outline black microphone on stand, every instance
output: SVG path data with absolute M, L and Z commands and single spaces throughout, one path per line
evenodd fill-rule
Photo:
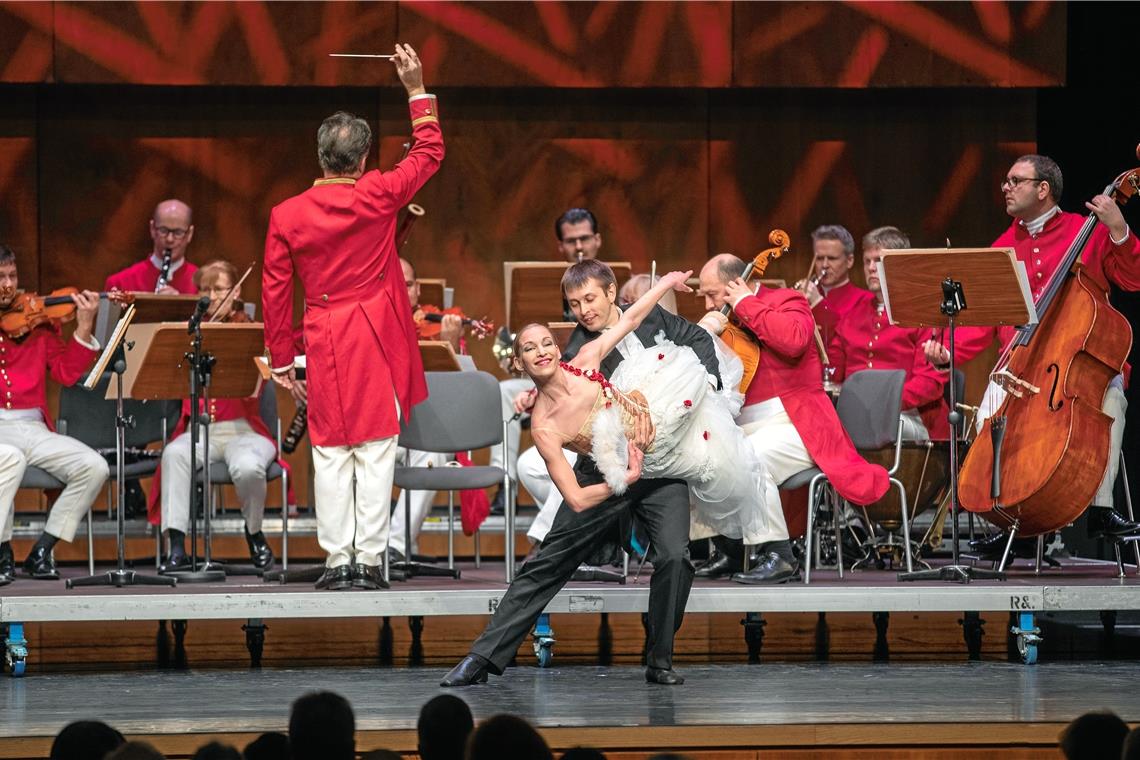
M 190 319 L 188 325 L 188 333 L 193 334 L 198 328 L 201 321 L 205 315 L 210 305 L 211 300 L 209 296 L 203 296 L 198 301 L 196 305 L 194 314 Z

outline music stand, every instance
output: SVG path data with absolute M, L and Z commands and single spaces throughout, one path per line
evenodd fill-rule
M 104 350 L 83 384 L 89 389 L 94 388 L 105 369 L 109 366 L 115 374 L 116 428 L 116 500 L 117 514 L 116 527 L 117 549 L 117 564 L 115 569 L 104 573 L 66 580 L 66 588 L 93 586 L 109 586 L 146 585 L 175 586 L 178 579 L 161 576 L 145 575 L 125 567 L 125 489 L 124 468 L 126 428 L 133 424 L 133 420 L 124 415 L 124 374 L 128 368 L 124 350 L 134 349 L 134 344 L 129 342 L 124 345 L 124 340 L 139 310 L 132 304 L 126 308 L 106 342 Z
M 955 327 L 960 325 L 975 326 L 1019 325 L 1036 323 L 1037 319 L 1024 266 L 1017 260 L 1013 249 L 915 249 L 884 252 L 878 265 L 885 306 L 891 323 L 909 327 L 945 327 L 949 333 L 950 377 L 955 377 Z M 958 433 L 962 419 L 951 382 L 948 419 L 952 431 L 949 448 L 950 497 L 952 516 L 952 563 L 938 568 L 897 574 L 900 581 L 940 580 L 968 583 L 973 579 L 1006 580 L 1005 572 L 961 565 L 959 552 Z M 967 309 L 967 292 L 973 305 Z
M 180 398 L 188 378 L 190 385 L 191 410 L 201 397 L 203 407 L 208 408 L 210 397 L 239 398 L 256 395 L 262 382 L 250 359 L 264 350 L 263 326 L 259 323 L 246 324 L 200 323 L 191 344 L 194 350 L 187 352 L 187 322 L 138 325 L 132 334 L 141 349 L 142 360 L 125 375 L 131 397 L 142 399 L 161 399 Z M 192 411 L 189 430 L 191 437 L 190 488 L 191 532 L 190 569 L 171 571 L 163 574 L 188 582 L 219 582 L 225 580 L 225 571 L 211 559 L 211 526 L 212 496 L 208 478 L 209 440 L 209 415 L 204 413 L 200 417 Z M 199 566 L 197 554 L 198 493 L 196 488 L 199 423 L 204 434 L 203 449 L 206 459 L 204 489 L 204 564 Z
M 515 333 L 521 327 L 532 322 L 541 324 L 564 321 L 566 312 L 561 292 L 561 280 L 570 263 L 560 262 L 515 261 L 503 263 L 506 298 L 506 326 L 511 333 Z M 631 276 L 631 266 L 629 262 L 606 262 L 614 272 L 618 290 Z

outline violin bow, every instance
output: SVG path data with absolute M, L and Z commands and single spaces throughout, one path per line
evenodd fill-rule
M 251 263 L 239 280 L 231 287 L 215 311 L 208 323 L 214 323 L 222 320 L 226 314 L 228 307 L 232 304 L 234 297 L 239 289 L 256 265 L 256 261 Z

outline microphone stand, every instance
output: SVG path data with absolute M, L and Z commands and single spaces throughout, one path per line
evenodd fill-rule
M 1004 571 L 984 569 L 960 564 L 959 533 L 958 521 L 960 508 L 958 488 L 958 443 L 959 431 L 963 418 L 957 407 L 958 400 L 955 393 L 955 317 L 966 305 L 961 283 L 948 277 L 942 283 L 943 299 L 940 309 L 948 318 L 950 369 L 949 410 L 948 419 L 951 430 L 949 445 L 950 500 L 952 520 L 952 560 L 951 564 L 932 569 L 898 574 L 898 581 L 911 581 L 934 580 L 958 582 L 968 584 L 972 579 L 1006 580 Z

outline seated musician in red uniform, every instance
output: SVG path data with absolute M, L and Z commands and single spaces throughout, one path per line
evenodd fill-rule
M 814 277 L 796 283 L 795 288 L 801 291 L 808 300 L 825 346 L 833 339 L 835 328 L 859 299 L 866 297 L 867 291 L 850 282 L 850 272 L 855 265 L 854 252 L 854 238 L 846 228 L 840 225 L 823 225 L 812 231 Z
M 389 563 L 404 561 L 408 555 L 406 538 L 409 531 L 412 542 L 416 542 L 424 521 L 430 511 L 436 492 L 425 490 L 410 491 L 408 502 L 410 521 L 406 519 L 403 493 L 398 496 L 390 527 L 388 549 Z M 449 459 L 445 453 L 410 450 L 400 446 L 397 450 L 397 460 L 411 467 L 437 467 L 446 465 Z M 462 318 L 455 314 L 443 314 L 439 323 L 439 334 L 431 338 L 449 342 L 457 353 L 461 352 L 461 342 L 463 334 Z M 420 289 L 413 266 L 407 260 L 399 258 L 411 307 L 414 315 L 420 307 Z M 422 334 L 422 329 L 432 323 L 421 321 L 416 324 L 418 334 Z
M 1034 301 L 1040 299 L 1085 220 L 1085 215 L 1061 211 L 1059 204 L 1064 183 L 1060 168 L 1049 156 L 1025 155 L 1015 161 L 1001 185 L 1007 214 L 1013 218 L 1011 225 L 992 245 L 1013 248 L 1019 261 L 1025 264 Z M 1088 273 L 1125 291 L 1140 291 L 1140 241 L 1126 223 L 1118 205 L 1106 195 L 1097 195 L 1084 204 L 1099 220 L 1080 258 Z M 1114 486 L 1118 474 L 1127 406 L 1123 376 L 1117 376 L 1111 383 L 1102 402 L 1102 411 L 1113 419 L 1107 470 L 1089 511 L 1087 526 L 1090 537 L 1122 537 L 1140 535 L 1140 524 L 1123 518 L 1114 508 Z M 1016 334 L 1012 327 L 963 327 L 955 330 L 955 362 L 968 361 L 997 340 L 1004 349 Z M 978 428 L 1003 402 L 1006 392 L 992 381 L 984 396 L 976 421 Z M 1000 532 L 973 544 L 974 548 L 986 556 L 1001 556 L 1008 536 Z M 931 340 L 926 349 L 928 359 L 940 367 L 949 364 L 949 354 L 944 345 L 949 340 Z M 1023 545 L 1014 548 L 1035 552 L 1035 546 Z
M 208 412 L 210 417 L 208 457 L 204 455 L 204 436 L 199 432 L 198 465 L 225 461 L 236 491 L 245 523 L 245 536 L 252 564 L 259 569 L 270 569 L 275 558 L 261 528 L 267 491 L 266 472 L 276 455 L 276 445 L 260 414 L 258 397 L 244 398 L 210 398 Z M 182 415 L 173 439 L 163 451 L 160 485 L 161 491 L 161 529 L 168 534 L 169 548 L 163 571 L 185 569 L 190 562 L 185 549 L 185 536 L 190 526 L 190 462 L 191 436 L 189 430 L 190 400 L 183 401 Z M 210 295 L 211 302 L 206 319 L 211 320 L 220 308 L 227 312 L 218 320 L 248 321 L 243 311 L 233 309 L 233 302 L 240 299 L 240 291 L 224 301 L 238 279 L 237 271 L 229 262 L 218 260 L 204 266 L 194 274 L 198 295 Z M 205 400 L 200 400 L 200 408 L 205 409 Z
M 181 200 L 169 199 L 158 204 L 149 223 L 149 229 L 153 244 L 152 250 L 146 258 L 108 277 L 105 286 L 105 290 L 117 289 L 122 291 L 169 294 L 193 294 L 197 292 L 193 279 L 197 267 L 185 259 L 185 255 L 194 233 L 191 208 Z
M 700 289 L 710 310 L 700 322 L 713 332 L 720 335 L 728 320 L 718 309 L 729 303 L 733 317 L 760 345 L 760 357 L 755 376 L 745 392 L 744 405 L 735 422 L 742 427 L 766 466 L 765 484 L 770 536 L 760 547 L 760 563 L 750 571 L 732 575 L 735 581 L 751 584 L 782 583 L 799 575 L 780 505 L 778 484 L 804 469 L 819 466 L 842 497 L 860 506 L 879 500 L 889 487 L 885 469 L 864 460 L 856 451 L 822 385 L 822 366 L 814 342 L 814 320 L 806 298 L 796 290 L 761 287 L 754 293 L 742 277 L 746 264 L 732 254 L 720 254 L 709 260 L 700 272 Z
M 71 339 L 62 339 L 58 325 L 45 324 L 18 338 L 0 335 L 0 391 L 4 397 L 0 410 L 0 585 L 6 585 L 14 579 L 15 569 L 11 545 L 14 499 L 27 465 L 41 468 L 66 484 L 50 512 L 43 532 L 22 565 L 26 573 L 35 579 L 54 580 L 59 578 L 51 552 L 59 540 L 70 542 L 108 477 L 109 467 L 102 456 L 76 439 L 54 433 L 46 404 L 47 373 L 64 386 L 78 382 L 96 359 L 99 347 L 92 333 L 99 302 L 98 294 L 85 290 L 72 296 L 77 308 L 75 333 Z M 0 244 L 0 312 L 9 308 L 18 293 L 18 272 L 13 250 Z
M 883 226 L 869 232 L 862 240 L 864 274 L 869 290 L 860 296 L 836 327 L 828 351 L 834 383 L 842 383 L 847 376 L 863 369 L 901 369 L 907 372 L 902 401 L 903 437 L 908 440 L 947 439 L 950 432 L 943 392 L 946 378 L 925 359 L 924 344 L 934 336 L 931 328 L 908 328 L 889 324 L 877 266 L 884 250 L 910 248 L 910 239 L 895 226 Z

